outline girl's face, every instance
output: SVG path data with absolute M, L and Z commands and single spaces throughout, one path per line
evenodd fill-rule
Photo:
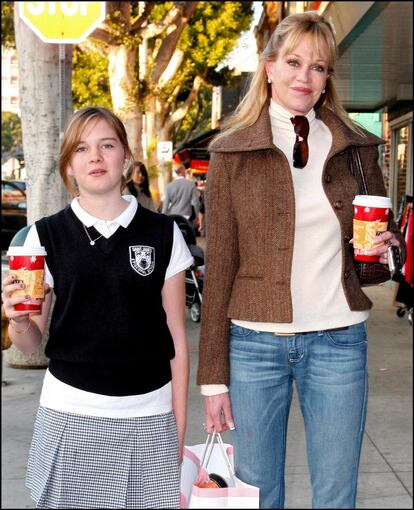
M 81 139 L 71 157 L 69 166 L 67 171 L 69 175 L 73 176 L 78 184 L 80 195 L 85 194 L 104 194 L 116 190 L 120 190 L 121 181 L 123 170 L 127 160 L 124 148 L 113 128 L 103 119 L 96 119 L 86 126 L 81 136 Z
M 323 55 L 316 54 L 313 49 L 315 43 L 309 34 L 302 38 L 295 48 L 290 53 L 285 54 L 283 47 L 280 49 L 278 58 L 272 62 L 266 62 L 267 75 L 271 80 L 272 99 L 277 103 L 289 111 L 293 115 L 306 115 L 313 107 L 317 103 L 324 88 L 328 77 L 328 63 L 327 59 L 328 51 L 323 45 L 321 47 L 325 50 Z

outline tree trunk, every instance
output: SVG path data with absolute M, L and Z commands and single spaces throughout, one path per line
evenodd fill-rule
M 36 220 L 59 211 L 67 204 L 69 199 L 58 170 L 60 116 L 59 112 L 61 107 L 64 122 L 68 119 L 72 111 L 71 77 L 72 67 L 72 45 L 65 45 L 65 58 L 62 77 L 65 85 L 64 98 L 59 97 L 59 44 L 45 44 L 34 34 L 18 16 L 18 9 L 16 5 L 15 12 L 15 33 L 19 72 L 19 98 L 20 102 L 24 157 L 28 180 L 27 186 L 28 224 L 33 224 Z
M 14 23 L 19 72 L 19 89 L 24 156 L 27 175 L 27 190 L 28 224 L 32 224 L 39 219 L 57 212 L 67 205 L 69 198 L 59 174 L 58 167 L 59 141 L 59 128 L 68 118 L 72 110 L 71 80 L 72 62 L 72 45 L 66 46 L 62 61 L 62 70 L 61 79 L 63 79 L 64 95 L 60 98 L 59 63 L 59 45 L 43 43 L 25 24 L 19 17 L 18 6 L 15 5 Z M 48 336 L 48 327 L 41 345 L 34 355 L 28 357 L 12 345 L 5 354 L 5 358 L 11 366 L 41 368 L 47 366 L 48 361 L 44 354 L 44 349 Z M 61 110 L 62 120 L 59 114 Z
M 140 107 L 137 103 L 137 81 L 135 75 L 135 64 L 137 51 L 137 47 L 128 49 L 125 45 L 110 45 L 108 55 L 108 68 L 111 94 L 114 111 L 122 120 L 126 129 L 130 146 L 135 159 L 139 160 L 143 160 L 142 139 L 142 111 Z

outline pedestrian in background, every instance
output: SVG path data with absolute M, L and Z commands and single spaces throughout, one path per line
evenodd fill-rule
M 156 211 L 157 209 L 151 195 L 149 178 L 147 170 L 144 164 L 139 161 L 134 161 L 132 165 L 129 166 L 125 177 L 126 179 L 126 187 L 125 192 L 129 192 L 131 195 L 135 196 L 139 204 L 152 211 Z
M 180 470 L 186 422 L 188 382 L 188 353 L 185 329 L 185 269 L 193 262 L 180 231 L 171 219 L 139 206 L 134 196 L 122 196 L 123 174 L 131 159 L 125 128 L 114 114 L 103 108 L 88 107 L 75 113 L 67 126 L 61 145 L 59 168 L 64 183 L 75 197 L 69 206 L 60 212 L 36 222 L 29 232 L 25 245 L 46 247 L 46 282 L 53 291 L 46 295 L 41 315 L 15 311 L 14 305 L 26 299 L 13 297 L 12 292 L 21 287 L 10 275 L 4 279 L 3 300 L 6 314 L 10 321 L 9 334 L 15 346 L 30 356 L 39 347 L 50 313 L 53 293 L 56 297 L 45 353 L 50 359 L 44 380 L 29 458 L 26 484 L 39 508 L 179 508 Z
M 260 487 L 260 508 L 283 508 L 285 491 L 284 475 L 288 416 L 295 382 L 306 431 L 307 452 L 313 495 L 312 508 L 355 508 L 358 468 L 367 407 L 367 348 L 366 321 L 372 304 L 361 288 L 352 260 L 353 197 L 359 193 L 357 183 L 350 173 L 347 148 L 358 146 L 370 194 L 387 195 L 377 158 L 380 139 L 352 123 L 339 101 L 334 84 L 336 45 L 331 25 L 314 11 L 292 15 L 282 20 L 266 46 L 247 93 L 235 113 L 211 145 L 206 201 L 208 235 L 199 358 L 198 383 L 205 398 L 205 427 L 208 432 L 233 429 L 236 475 L 247 483 Z M 391 230 L 378 235 L 378 246 L 371 255 L 380 255 L 380 263 L 387 264 L 387 247 L 402 242 L 395 224 L 391 222 Z
M 193 180 L 186 179 L 186 170 L 184 164 L 180 164 L 175 167 L 174 171 L 176 178 L 167 186 L 162 207 L 162 213 L 172 215 L 179 215 L 183 216 L 187 219 L 191 219 L 193 212 L 192 208 L 194 208 L 195 217 L 197 217 L 199 212 L 199 200 L 197 192 L 196 184 Z

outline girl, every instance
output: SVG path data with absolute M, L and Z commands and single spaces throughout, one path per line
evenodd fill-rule
M 179 508 L 180 467 L 185 429 L 188 386 L 188 354 L 185 330 L 185 304 L 184 273 L 193 260 L 178 228 L 169 217 L 141 208 L 133 195 L 122 195 L 123 173 L 132 158 L 124 126 L 116 116 L 104 108 L 89 107 L 76 112 L 67 126 L 61 145 L 59 169 L 65 185 L 76 196 L 68 207 L 58 213 L 35 222 L 24 244 L 45 246 L 47 253 L 46 282 L 53 291 L 46 295 L 41 315 L 34 315 L 14 310 L 14 305 L 26 299 L 12 296 L 19 287 L 12 276 L 5 277 L 3 296 L 5 311 L 10 321 L 9 334 L 13 343 L 26 354 L 32 354 L 38 347 L 45 331 L 54 293 L 55 301 L 45 353 L 51 359 L 45 375 L 28 463 L 27 484 L 38 508 Z
M 126 192 L 128 192 L 137 198 L 139 204 L 153 211 L 156 211 L 156 207 L 152 198 L 148 174 L 146 167 L 142 162 L 136 161 L 128 170 L 126 174 Z

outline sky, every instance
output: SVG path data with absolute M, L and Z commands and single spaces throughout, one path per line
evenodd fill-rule
M 253 31 L 259 20 L 262 13 L 263 7 L 261 1 L 253 1 L 253 8 L 254 12 L 250 28 L 248 31 L 242 33 L 238 44 L 222 63 L 219 67 L 223 67 L 228 65 L 230 69 L 236 68 L 241 72 L 251 72 L 255 70 L 257 65 L 257 50 L 255 37 Z

